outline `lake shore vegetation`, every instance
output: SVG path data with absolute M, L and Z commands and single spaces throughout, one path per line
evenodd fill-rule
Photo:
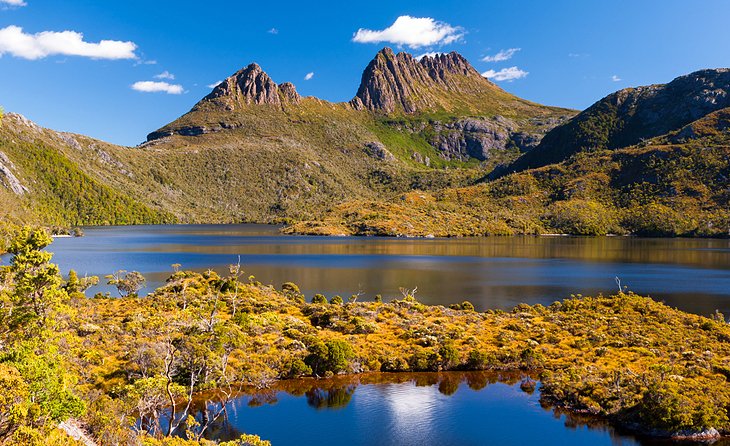
M 80 425 L 97 444 L 150 445 L 206 444 L 205 429 L 222 414 L 213 410 L 206 423 L 193 422 L 190 413 L 195 394 L 212 390 L 219 405 L 224 405 L 245 386 L 265 388 L 280 380 L 306 376 L 321 377 L 361 373 L 470 370 L 521 371 L 541 381 L 541 399 L 554 407 L 595 415 L 654 436 L 709 438 L 730 434 L 730 326 L 719 313 L 705 317 L 676 310 L 649 298 L 622 291 L 613 296 L 575 297 L 546 306 L 521 304 L 508 312 L 493 310 L 478 313 L 468 301 L 445 307 L 418 303 L 416 289 L 402 289 L 402 295 L 390 301 L 362 302 L 317 296 L 313 303 L 291 282 L 277 289 L 246 275 L 240 265 L 232 265 L 228 274 L 190 272 L 174 264 L 166 284 L 145 297 L 130 291 L 117 299 L 102 294 L 89 298 L 84 293 L 95 280 L 70 273 L 65 280 L 45 249 L 52 240 L 45 230 L 26 227 L 16 230 L 7 247 L 13 259 L 0 271 L 0 444 L 77 444 L 57 427 L 68 419 Z M 230 444 L 266 444 L 250 435 Z

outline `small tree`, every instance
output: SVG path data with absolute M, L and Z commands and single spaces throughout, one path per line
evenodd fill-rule
M 84 297 L 84 293 L 91 287 L 97 285 L 99 282 L 99 276 L 86 276 L 80 279 L 75 270 L 70 270 L 68 279 L 63 287 L 69 295 L 71 297 Z
M 0 310 L 0 316 L 6 318 L 6 323 L 10 328 L 22 326 L 29 327 L 35 322 L 39 328 L 46 326 L 48 320 L 68 296 L 61 287 L 62 280 L 57 265 L 50 263 L 52 254 L 42 250 L 52 242 L 52 238 L 45 230 L 23 227 L 16 232 L 8 248 L 8 253 L 14 254 L 9 267 L 3 268 L 0 274 L 14 284 Z
M 136 271 L 128 272 L 124 270 L 120 270 L 113 274 L 105 276 L 108 285 L 114 285 L 118 290 L 120 297 L 136 296 L 139 291 L 146 285 L 146 279 L 142 274 Z

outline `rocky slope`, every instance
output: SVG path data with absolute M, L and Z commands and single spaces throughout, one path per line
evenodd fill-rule
M 711 113 L 730 106 L 730 68 L 698 71 L 678 78 L 665 85 L 655 85 L 621 90 L 602 99 L 569 121 L 549 132 L 535 149 L 524 155 L 508 167 L 503 173 L 538 167 L 561 161 L 578 152 L 589 150 L 613 149 L 630 146 L 645 140 L 675 131 Z
M 416 59 L 410 54 L 403 52 L 396 54 L 388 47 L 379 52 L 364 70 L 360 86 L 355 97 L 351 102 L 352 106 L 357 109 L 362 109 L 389 114 L 396 112 L 414 113 L 439 109 L 452 110 L 460 105 L 451 100 L 449 93 L 458 93 L 462 95 L 461 102 L 466 103 L 482 95 L 494 95 L 507 99 L 507 95 L 493 83 L 482 77 L 459 53 L 440 54 Z

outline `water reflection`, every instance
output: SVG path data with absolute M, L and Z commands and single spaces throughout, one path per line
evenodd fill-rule
M 532 378 L 516 373 L 469 372 L 394 374 L 370 374 L 320 380 L 306 379 L 277 382 L 271 389 L 245 394 L 228 403 L 227 415 L 209 427 L 207 439 L 225 440 L 237 438 L 242 432 L 256 433 L 276 444 L 318 445 L 323 444 L 376 445 L 478 445 L 487 444 L 510 445 L 534 444 L 547 445 L 667 445 L 676 443 L 639 438 L 611 427 L 599 418 L 567 413 L 542 404 Z M 203 397 L 197 407 L 200 422 L 202 404 L 210 404 L 211 397 Z
M 618 276 L 635 292 L 649 295 L 685 310 L 707 315 L 717 309 L 730 315 L 730 240 L 694 239 L 645 239 L 622 237 L 583 238 L 567 237 L 503 237 L 456 239 L 417 239 L 280 236 L 277 227 L 257 225 L 205 225 L 201 226 L 158 226 L 87 228 L 85 237 L 78 239 L 57 239 L 52 248 L 63 272 L 73 268 L 81 274 L 104 276 L 118 269 L 141 271 L 148 279 L 149 289 L 161 285 L 169 275 L 172 263 L 181 263 L 183 268 L 201 271 L 210 268 L 223 272 L 240 257 L 246 273 L 254 275 L 260 281 L 278 286 L 287 281 L 296 282 L 308 297 L 315 293 L 348 296 L 362 291 L 365 301 L 380 293 L 387 299 L 399 296 L 399 287 L 419 288 L 418 300 L 431 304 L 447 304 L 469 300 L 479 309 L 495 308 L 508 309 L 522 302 L 547 304 L 580 293 L 584 295 L 615 292 L 614 277 Z
M 330 409 L 342 408 L 349 404 L 357 385 L 351 384 L 346 386 L 323 388 L 319 387 L 313 388 L 305 392 L 308 405 L 316 409 L 321 409 L 325 408 Z

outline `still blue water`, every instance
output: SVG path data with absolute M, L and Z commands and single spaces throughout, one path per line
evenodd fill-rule
M 654 440 L 619 431 L 594 417 L 569 415 L 541 405 L 538 391 L 531 394 L 522 391 L 513 378 L 501 383 L 487 373 L 464 373 L 450 372 L 439 374 L 394 375 L 377 377 L 377 382 L 357 384 L 358 378 L 367 381 L 368 377 L 337 380 L 298 380 L 284 383 L 286 390 L 274 389 L 261 395 L 240 397 L 227 405 L 227 417 L 222 417 L 208 431 L 208 438 L 223 440 L 235 439 L 243 433 L 255 433 L 277 445 L 423 446 L 532 445 L 551 445 L 678 446 L 682 444 L 665 440 Z M 728 446 L 726 440 L 715 446 Z
M 58 238 L 50 248 L 64 273 L 73 268 L 80 274 L 104 276 L 120 269 L 141 271 L 148 279 L 147 292 L 163 283 L 172 271 L 171 264 L 180 263 L 183 269 L 228 271 L 227 265 L 241 261 L 244 270 L 260 281 L 276 285 L 293 280 L 309 298 L 315 293 L 348 296 L 362 291 L 361 301 L 382 294 L 386 299 L 400 296 L 399 287 L 418 288 L 417 299 L 428 304 L 447 304 L 469 300 L 479 309 L 497 308 L 508 309 L 521 302 L 549 304 L 574 294 L 612 293 L 617 290 L 616 277 L 631 291 L 654 297 L 680 309 L 706 315 L 717 309 L 730 316 L 730 240 L 684 239 L 645 239 L 625 237 L 582 238 L 576 237 L 507 237 L 444 239 L 406 239 L 367 237 L 317 237 L 280 235 L 277 227 L 260 225 L 210 225 L 176 226 L 155 226 L 87 228 L 85 238 Z M 110 287 L 101 287 L 94 291 L 112 291 Z

